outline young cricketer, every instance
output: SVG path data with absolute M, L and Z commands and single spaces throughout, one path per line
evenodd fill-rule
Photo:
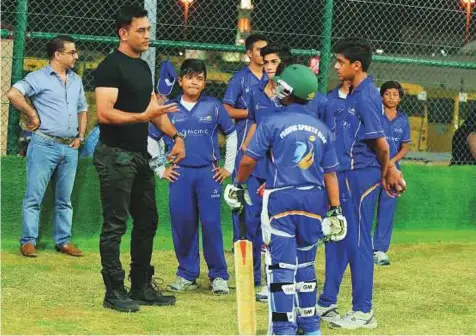
M 233 171 L 236 152 L 237 140 L 235 126 L 219 100 L 202 94 L 205 85 L 207 72 L 202 60 L 186 59 L 181 66 L 178 82 L 182 90 L 182 94 L 172 100 L 179 108 L 179 112 L 169 115 L 170 120 L 184 137 L 187 159 L 160 171 L 154 168 L 161 178 L 169 180 L 169 207 L 171 219 L 173 239 L 176 256 L 179 263 L 176 280 L 168 286 L 169 290 L 178 291 L 198 289 L 197 279 L 200 272 L 199 241 L 199 220 L 201 224 L 204 256 L 208 266 L 212 292 L 218 294 L 229 294 L 227 282 L 229 277 L 224 254 L 220 210 L 221 184 Z M 218 130 L 226 135 L 226 152 L 224 168 L 218 165 L 220 157 L 218 142 Z M 163 137 L 166 145 L 171 145 L 171 138 Z M 158 132 L 149 131 L 149 138 Z M 160 134 L 154 137 L 159 139 Z
M 267 82 L 268 77 L 263 71 L 263 58 L 261 55 L 261 49 L 267 45 L 267 40 L 265 36 L 258 34 L 252 34 L 246 38 L 245 43 L 246 53 L 250 60 L 250 63 L 234 74 L 229 83 L 223 99 L 223 104 L 230 117 L 235 120 L 236 129 L 238 137 L 238 154 L 236 158 L 236 165 L 238 164 L 242 154 L 240 150 L 249 131 L 250 127 L 250 120 L 248 119 L 249 101 L 252 87 L 257 84 Z M 239 238 L 239 225 L 238 217 L 235 213 L 232 217 L 233 223 L 233 242 Z M 246 206 L 245 218 L 252 218 L 254 211 Z
M 256 132 L 240 162 L 239 170 L 233 186 L 229 185 L 225 191 L 225 198 L 231 208 L 241 207 L 233 196 L 243 190 L 241 184 L 247 180 L 261 158 L 267 155 L 271 157 L 270 170 L 264 193 L 262 218 L 263 240 L 268 246 L 266 259 L 270 292 L 269 307 L 271 334 L 295 335 L 299 327 L 306 335 L 320 335 L 320 321 L 315 309 L 317 282 L 315 272 L 315 260 L 318 240 L 327 236 L 334 240 L 342 239 L 345 234 L 345 221 L 340 212 L 337 179 L 335 173 L 338 163 L 335 154 L 332 135 L 325 125 L 310 114 L 305 105 L 314 97 L 317 91 L 317 78 L 309 68 L 301 65 L 289 65 L 277 79 L 277 94 L 284 109 L 272 114 L 258 125 Z M 331 204 L 328 219 L 322 221 L 326 214 L 327 204 Z
M 383 84 L 380 89 L 380 93 L 382 97 L 384 113 L 383 118 L 383 125 L 388 143 L 390 148 L 390 163 L 394 163 L 399 170 L 399 161 L 409 152 L 411 140 L 410 135 L 410 126 L 407 116 L 398 107 L 404 95 L 404 90 L 400 83 L 393 81 L 388 81 Z M 390 265 L 390 260 L 386 252 L 388 251 L 391 239 L 393 228 L 393 221 L 395 213 L 397 201 L 397 197 L 386 192 L 382 189 L 379 197 L 377 215 L 377 224 L 373 235 L 374 263 L 378 265 Z
M 346 100 L 344 114 L 336 130 L 336 150 L 339 162 L 338 181 L 343 212 L 349 222 L 347 238 L 342 241 L 326 247 L 326 278 L 324 288 L 316 308 L 319 315 L 324 319 L 328 320 L 331 327 L 348 329 L 367 328 L 375 328 L 377 324 L 372 308 L 373 274 L 373 255 L 371 232 L 372 220 L 380 188 L 381 181 L 387 190 L 404 191 L 402 176 L 394 167 L 389 167 L 389 149 L 382 124 L 382 108 L 380 95 L 367 72 L 371 62 L 372 50 L 368 41 L 360 38 L 348 38 L 338 42 L 334 48 L 337 58 L 334 66 L 340 81 L 350 81 L 352 86 Z M 342 318 L 338 315 L 336 302 L 341 280 L 348 263 L 350 265 L 352 281 L 353 309 Z

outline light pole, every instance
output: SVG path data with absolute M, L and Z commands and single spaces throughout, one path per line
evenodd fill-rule
M 464 5 L 466 9 L 466 24 L 465 37 L 464 44 L 466 45 L 469 41 L 469 32 L 471 15 L 472 7 L 470 7 L 476 3 L 476 0 L 462 0 L 462 2 Z
M 240 0 L 238 7 L 238 16 L 237 33 L 235 41 L 236 45 L 243 45 L 246 38 L 251 32 L 251 15 L 253 8 L 252 0 Z
M 181 0 L 181 1 L 184 5 L 184 40 L 188 39 L 187 38 L 187 30 L 189 11 L 189 7 L 194 0 Z

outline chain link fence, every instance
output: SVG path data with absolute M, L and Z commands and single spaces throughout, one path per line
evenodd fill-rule
M 308 64 L 310 58 L 320 53 L 321 63 L 320 86 L 325 91 L 339 84 L 333 72 L 329 49 L 338 39 L 349 36 L 361 36 L 369 39 L 374 47 L 375 56 L 370 71 L 379 85 L 388 80 L 399 80 L 407 91 L 401 107 L 409 115 L 412 131 L 412 157 L 432 161 L 450 161 L 454 132 L 464 127 L 476 112 L 476 16 L 470 11 L 468 26 L 464 0 L 445 1 L 439 0 L 416 1 L 378 0 L 301 0 L 297 1 L 275 0 L 223 0 L 219 1 L 197 0 L 150 0 L 110 1 L 88 0 L 59 2 L 51 0 L 3 0 L 1 4 L 2 18 L 2 92 L 2 154 L 18 152 L 18 113 L 9 107 L 6 95 L 12 81 L 16 81 L 27 73 L 38 69 L 47 63 L 45 48 L 47 40 L 59 33 L 74 34 L 81 57 L 76 66 L 77 73 L 82 76 L 90 106 L 88 131 L 92 130 L 96 122 L 93 89 L 93 73 L 97 65 L 117 44 L 114 32 L 114 16 L 121 6 L 132 4 L 142 5 L 148 10 L 153 29 L 153 46 L 144 56 L 154 70 L 157 79 L 159 63 L 167 58 L 178 68 L 184 59 L 191 57 L 204 59 L 208 68 L 207 92 L 221 99 L 232 74 L 244 64 L 242 40 L 251 32 L 263 33 L 271 40 L 291 47 L 299 63 Z M 19 30 L 23 8 L 26 23 L 25 36 Z M 467 137 L 459 136 L 453 147 L 463 148 Z M 11 125 L 7 134 L 8 120 Z

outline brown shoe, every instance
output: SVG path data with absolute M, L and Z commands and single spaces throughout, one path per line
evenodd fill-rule
M 81 257 L 83 256 L 83 252 L 79 249 L 75 247 L 72 243 L 67 243 L 62 246 L 57 248 L 58 251 L 75 257 Z
M 24 243 L 20 248 L 20 250 L 23 256 L 28 257 L 37 257 L 36 248 L 32 243 Z

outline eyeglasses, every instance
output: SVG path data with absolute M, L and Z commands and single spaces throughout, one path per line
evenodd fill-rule
M 76 55 L 80 55 L 79 54 L 77 50 L 73 50 L 69 51 L 64 51 L 60 53 L 67 54 L 68 54 L 72 56 Z

